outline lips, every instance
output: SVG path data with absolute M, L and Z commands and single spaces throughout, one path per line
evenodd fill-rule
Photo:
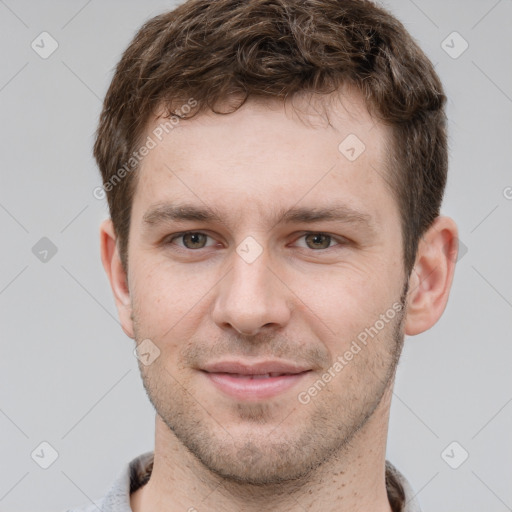
M 287 373 L 278 373 L 274 372 L 265 374 L 244 374 L 224 372 L 214 372 L 216 373 L 228 375 L 232 377 L 249 379 L 262 379 L 274 377 L 277 377 L 285 375 L 293 375 L 295 374 Z
M 258 375 L 262 376 L 267 375 L 274 376 L 286 374 L 292 375 L 304 372 L 312 369 L 303 365 L 277 360 L 269 360 L 252 363 L 232 360 L 234 361 L 223 361 L 207 364 L 201 369 L 210 373 L 226 373 L 238 375 Z
M 281 361 L 263 361 L 256 363 L 250 363 L 239 361 L 224 361 L 205 365 L 202 371 L 210 383 L 224 394 L 238 400 L 255 401 L 269 398 L 289 390 L 308 374 L 311 369 L 302 365 Z

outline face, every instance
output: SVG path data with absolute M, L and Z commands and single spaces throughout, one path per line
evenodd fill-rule
M 348 92 L 329 108 L 329 125 L 312 103 L 293 101 L 300 106 L 300 118 L 291 106 L 252 100 L 230 115 L 203 114 L 182 122 L 162 138 L 144 159 L 134 198 L 129 239 L 128 272 L 132 325 L 124 324 L 139 343 L 149 339 L 153 354 L 160 353 L 149 365 L 139 363 L 145 389 L 161 420 L 185 447 L 213 472 L 238 482 L 267 483 L 297 479 L 345 448 L 352 437 L 371 417 L 391 384 L 403 341 L 403 309 L 404 275 L 399 210 L 383 177 L 387 128 L 372 121 L 358 95 Z M 266 378 L 249 378 L 246 373 L 260 374 L 269 372 L 288 374 Z M 155 120 L 148 134 L 163 120 Z

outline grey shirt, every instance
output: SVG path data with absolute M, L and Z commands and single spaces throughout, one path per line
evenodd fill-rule
M 153 451 L 138 456 L 125 466 L 113 483 L 104 497 L 95 504 L 93 503 L 68 510 L 67 512 L 132 512 L 130 505 L 130 494 L 134 492 L 149 480 L 153 464 Z M 386 484 L 389 500 L 394 512 L 422 512 L 409 483 L 405 478 L 390 462 L 386 460 Z

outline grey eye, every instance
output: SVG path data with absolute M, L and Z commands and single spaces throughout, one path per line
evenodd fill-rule
M 199 249 L 205 247 L 208 236 L 202 233 L 196 233 L 192 232 L 181 235 L 181 237 L 186 248 L 193 249 Z

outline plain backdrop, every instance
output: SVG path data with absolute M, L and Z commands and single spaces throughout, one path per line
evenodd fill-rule
M 59 511 L 100 498 L 128 461 L 153 447 L 154 412 L 144 392 L 133 351 L 134 342 L 121 331 L 109 285 L 100 262 L 98 226 L 108 215 L 106 201 L 94 198 L 93 191 L 101 182 L 92 155 L 93 137 L 103 100 L 115 66 L 137 29 L 148 19 L 177 5 L 170 1 L 0 0 L 0 105 L 1 127 L 0 216 L 1 236 L 0 295 L 0 511 Z M 424 512 L 512 511 L 512 228 L 512 51 L 512 2 L 508 0 L 453 1 L 395 0 L 383 4 L 398 16 L 434 63 L 448 94 L 450 172 L 443 213 L 452 216 L 459 225 L 462 250 L 448 307 L 439 323 L 428 332 L 407 339 L 398 372 L 391 413 L 387 458 L 403 472 L 417 494 Z M 59 456 L 48 469 L 41 468 L 36 455 Z M 58 44 L 56 50 L 45 59 L 40 54 Z

